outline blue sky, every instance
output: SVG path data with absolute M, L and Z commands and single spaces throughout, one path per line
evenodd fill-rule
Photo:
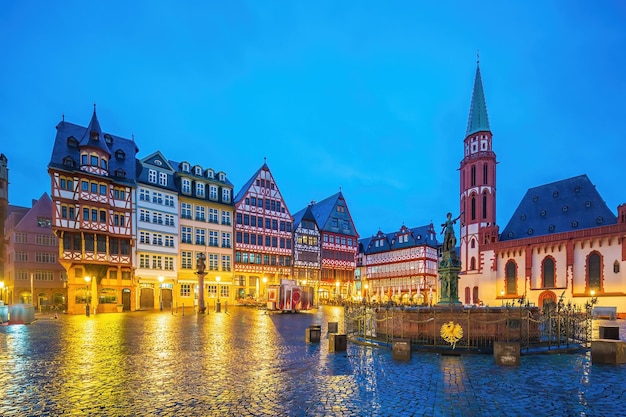
M 87 126 L 95 102 L 100 123 L 104 131 L 129 138 L 134 134 L 142 158 L 159 149 L 166 157 L 225 171 L 238 190 L 266 160 L 292 214 L 309 204 L 342 189 L 360 237 L 430 223 L 440 224 L 448 211 L 459 213 L 459 167 L 474 78 L 478 50 L 498 165 L 497 180 L 497 221 L 502 230 L 528 188 L 586 173 L 615 214 L 617 205 L 626 202 L 622 184 L 626 146 L 626 6 L 620 1 L 587 2 L 574 0 L 509 2 L 335 1 L 88 1 L 30 2 L 7 0 L 0 15 L 0 151 L 9 157 L 11 204 L 26 205 L 50 188 L 47 168 L 57 125 L 64 113 L 66 121 Z

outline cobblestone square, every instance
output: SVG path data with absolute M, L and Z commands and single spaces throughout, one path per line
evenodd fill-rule
M 390 349 L 348 343 L 347 352 L 329 353 L 327 322 L 339 321 L 339 331 L 343 331 L 342 308 L 327 307 L 300 314 L 268 314 L 264 311 L 243 307 L 230 307 L 226 313 L 172 315 L 170 311 L 78 316 L 41 317 L 31 325 L 0 326 L 0 416 L 7 416 L 393 416 L 625 416 L 626 366 L 592 366 L 590 353 L 523 356 L 519 367 L 498 367 L 490 355 L 445 356 L 414 352 L 410 361 L 393 361 Z M 312 324 L 322 324 L 321 343 L 305 343 L 305 329 Z

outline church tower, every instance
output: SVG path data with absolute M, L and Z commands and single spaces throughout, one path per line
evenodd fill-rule
M 8 191 L 9 182 L 8 175 L 8 159 L 4 154 L 0 154 L 0 266 L 0 281 L 5 280 L 3 267 L 6 263 L 6 239 L 8 238 L 5 234 L 5 223 L 8 212 L 8 202 L 9 204 Z
M 484 264 L 481 254 L 481 248 L 490 243 L 496 242 L 498 237 L 498 228 L 496 224 L 496 158 L 492 145 L 492 133 L 490 129 L 479 63 L 478 61 L 476 71 L 468 122 L 464 142 L 464 155 L 460 165 L 460 208 L 461 214 L 460 241 L 460 254 L 463 272 L 467 274 L 475 274 L 480 273 L 489 266 Z

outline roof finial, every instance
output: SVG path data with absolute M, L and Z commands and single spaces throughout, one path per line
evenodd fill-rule
M 62 122 L 64 122 L 64 113 L 62 113 Z
M 134 131 L 132 134 L 131 132 L 131 136 L 133 143 L 135 140 L 134 135 Z
M 477 66 L 479 65 L 480 61 L 480 53 L 478 48 L 477 50 Z
M 96 112 L 96 103 L 95 100 L 93 105 L 94 107 L 94 115 Z
M 265 155 L 264 157 L 264 164 L 266 164 L 266 159 L 267 159 Z

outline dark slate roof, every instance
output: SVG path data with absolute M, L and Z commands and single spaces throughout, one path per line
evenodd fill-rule
M 297 228 L 304 219 L 309 220 L 316 223 L 316 220 L 311 209 L 311 205 L 310 205 L 306 207 L 307 208 L 301 210 L 293 215 L 293 220 L 294 230 Z
M 220 181 L 218 174 L 213 178 L 208 178 L 204 175 L 196 175 L 193 169 L 194 165 L 190 165 L 191 172 L 183 172 L 181 168 L 182 162 L 172 160 L 168 160 L 168 164 L 173 168 L 176 173 L 181 173 L 189 177 L 193 177 L 205 180 L 205 181 L 219 183 L 228 185 L 233 186 L 232 182 L 231 182 L 226 175 L 224 181 Z M 203 173 L 207 171 L 202 170 Z
M 95 106 L 94 107 L 94 111 L 92 117 L 88 126 L 79 142 L 81 146 L 89 146 L 97 148 L 102 150 L 110 155 L 111 155 L 110 149 L 105 140 L 103 133 L 96 115 Z
M 439 246 L 433 224 L 430 224 L 413 228 L 409 228 L 402 226 L 400 230 L 388 233 L 380 231 L 375 235 L 367 238 L 359 239 L 359 252 L 370 254 L 384 252 L 406 248 L 421 246 L 429 246 L 435 248 Z M 406 234 L 407 231 L 409 234 L 409 238 L 407 242 L 399 242 L 396 236 Z M 383 245 L 378 247 L 373 243 L 383 237 Z
M 80 170 L 80 150 L 83 145 L 82 140 L 89 130 L 82 126 L 67 122 L 63 120 L 56 126 L 57 132 L 50 161 L 48 167 L 62 170 L 70 172 Z M 135 155 L 139 151 L 134 141 L 117 136 L 108 134 L 102 134 L 102 130 L 100 134 L 103 143 L 98 142 L 98 146 L 104 146 L 103 150 L 107 152 L 110 156 L 108 166 L 109 177 L 118 182 L 131 184 L 135 184 L 136 172 L 136 162 Z M 93 128 L 100 129 L 97 119 L 94 112 L 90 124 Z M 68 146 L 68 140 L 71 137 L 77 140 L 78 146 Z M 74 167 L 64 164 L 64 160 L 69 157 L 74 161 Z M 125 177 L 118 177 L 114 174 L 121 169 L 125 173 Z M 119 151 L 124 152 L 125 158 L 117 158 L 115 154 Z M 110 139 L 110 145 L 106 142 L 105 135 Z M 94 146 L 93 143 L 84 146 Z M 98 127 L 93 127 L 95 122 Z
M 466 136 L 482 131 L 490 131 L 486 102 L 479 65 L 477 64 L 475 79 L 467 127 L 466 132 Z
M 324 231 L 341 234 L 349 236 L 358 236 L 358 234 L 352 220 L 346 203 L 344 212 L 337 212 L 336 209 L 339 199 L 343 199 L 345 201 L 341 191 L 323 200 L 312 205 L 312 211 L 319 228 Z M 335 217 L 342 221 L 339 222 L 337 227 L 333 227 L 331 219 Z M 347 231 L 340 222 L 347 221 L 349 222 L 349 228 Z
M 234 203 L 236 204 L 243 199 L 246 194 L 258 176 L 261 170 L 268 170 L 269 172 L 269 168 L 265 162 L 246 183 L 242 186 L 237 194 L 234 199 Z
M 137 182 L 164 189 L 176 192 L 178 191 L 174 180 L 174 174 L 176 171 L 176 167 L 172 166 L 170 162 L 164 157 L 160 151 L 157 151 L 139 160 L 138 158 L 136 168 Z M 148 181 L 149 174 L 149 170 L 151 167 L 160 172 L 168 173 L 168 182 L 167 186 L 160 185 L 159 183 L 152 183 Z
M 500 240 L 504 241 L 573 231 L 607 225 L 616 224 L 618 219 L 607 206 L 592 183 L 585 174 L 567 179 L 529 189 L 501 234 Z

